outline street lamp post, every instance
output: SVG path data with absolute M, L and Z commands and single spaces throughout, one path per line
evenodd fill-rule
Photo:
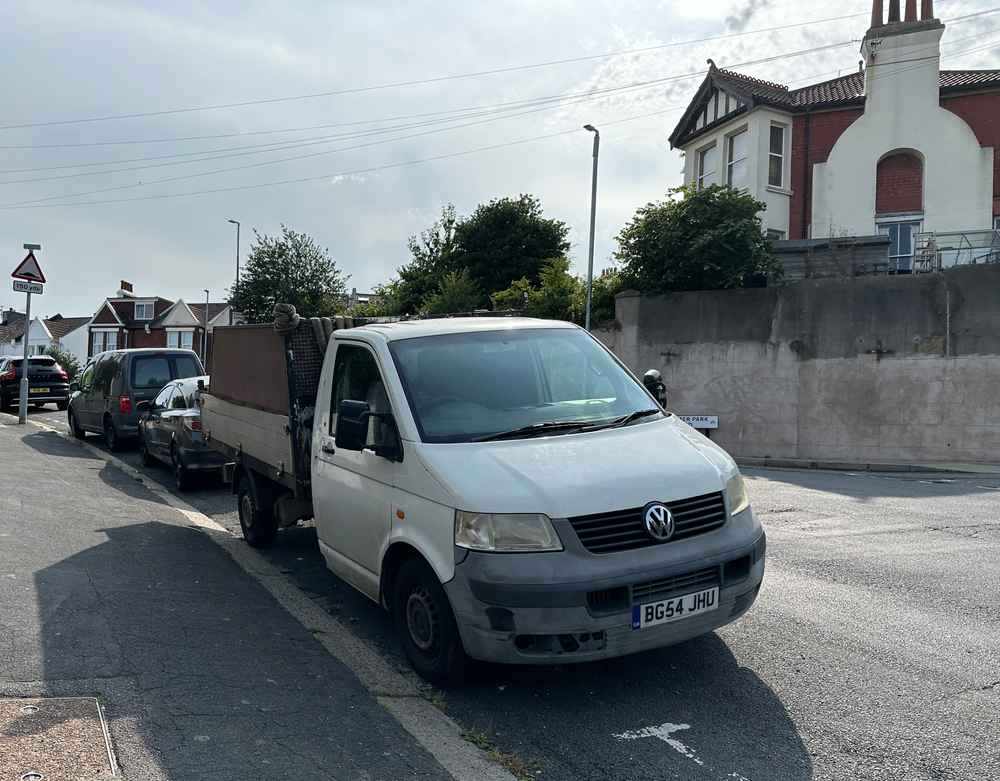
M 589 240 L 587 286 L 586 295 L 585 328 L 589 332 L 591 328 L 592 291 L 593 281 L 593 263 L 595 230 L 597 187 L 598 164 L 600 137 L 599 131 L 592 124 L 586 124 L 584 129 L 594 134 L 593 147 L 592 187 Z
M 206 295 L 205 304 L 203 332 L 202 347 L 202 358 L 203 364 L 207 364 L 207 339 L 209 316 L 209 289 L 203 289 Z
M 236 282 L 239 283 L 240 271 L 240 222 L 233 219 L 228 219 L 228 222 L 236 226 Z

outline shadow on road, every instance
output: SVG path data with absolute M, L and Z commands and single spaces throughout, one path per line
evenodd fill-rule
M 104 699 L 112 723 L 138 722 L 155 726 L 155 736 L 143 735 L 167 778 L 211 778 L 227 781 L 260 778 L 439 778 L 437 766 L 312 636 L 201 532 L 166 522 L 129 523 L 127 518 L 113 518 L 108 527 L 95 530 L 104 540 L 34 574 L 41 624 L 44 674 L 47 681 L 128 680 L 136 692 L 135 703 Z M 138 702 L 142 712 L 129 712 Z
M 83 448 L 75 446 L 64 439 L 58 434 L 52 432 L 36 431 L 29 433 L 22 437 L 23 442 L 36 451 L 45 455 L 94 460 L 101 460 L 97 456 Z

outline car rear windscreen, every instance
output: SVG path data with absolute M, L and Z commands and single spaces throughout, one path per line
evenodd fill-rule
M 139 389 L 160 389 L 171 380 L 170 366 L 168 357 L 164 355 L 150 355 L 148 356 L 136 356 L 132 362 L 132 387 Z
M 55 366 L 56 362 L 54 358 L 46 356 L 39 356 L 37 357 L 29 357 L 29 365 L 33 367 L 50 367 Z M 9 363 L 10 366 L 19 367 L 23 364 L 23 359 L 12 359 Z
M 200 376 L 204 373 L 202 368 L 198 362 L 193 356 L 185 354 L 169 354 L 165 355 L 140 355 L 132 359 L 132 387 L 136 389 L 159 389 L 172 380 Z

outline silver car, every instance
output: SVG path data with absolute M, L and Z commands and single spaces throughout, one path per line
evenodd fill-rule
M 193 472 L 219 471 L 225 462 L 223 456 L 208 446 L 202 431 L 201 414 L 198 395 L 200 390 L 208 386 L 209 376 L 202 376 L 173 381 L 163 387 L 152 401 L 141 401 L 136 405 L 141 416 L 138 424 L 140 452 L 145 465 L 149 466 L 159 461 L 169 464 L 173 471 L 177 488 L 183 491 L 191 487 Z

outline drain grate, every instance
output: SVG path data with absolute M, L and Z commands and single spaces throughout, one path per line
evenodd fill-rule
M 0 768 L 5 772 L 0 781 L 74 781 L 80 778 L 96 781 L 113 778 L 116 774 L 114 758 L 100 706 L 96 698 L 61 698 L 0 699 Z

